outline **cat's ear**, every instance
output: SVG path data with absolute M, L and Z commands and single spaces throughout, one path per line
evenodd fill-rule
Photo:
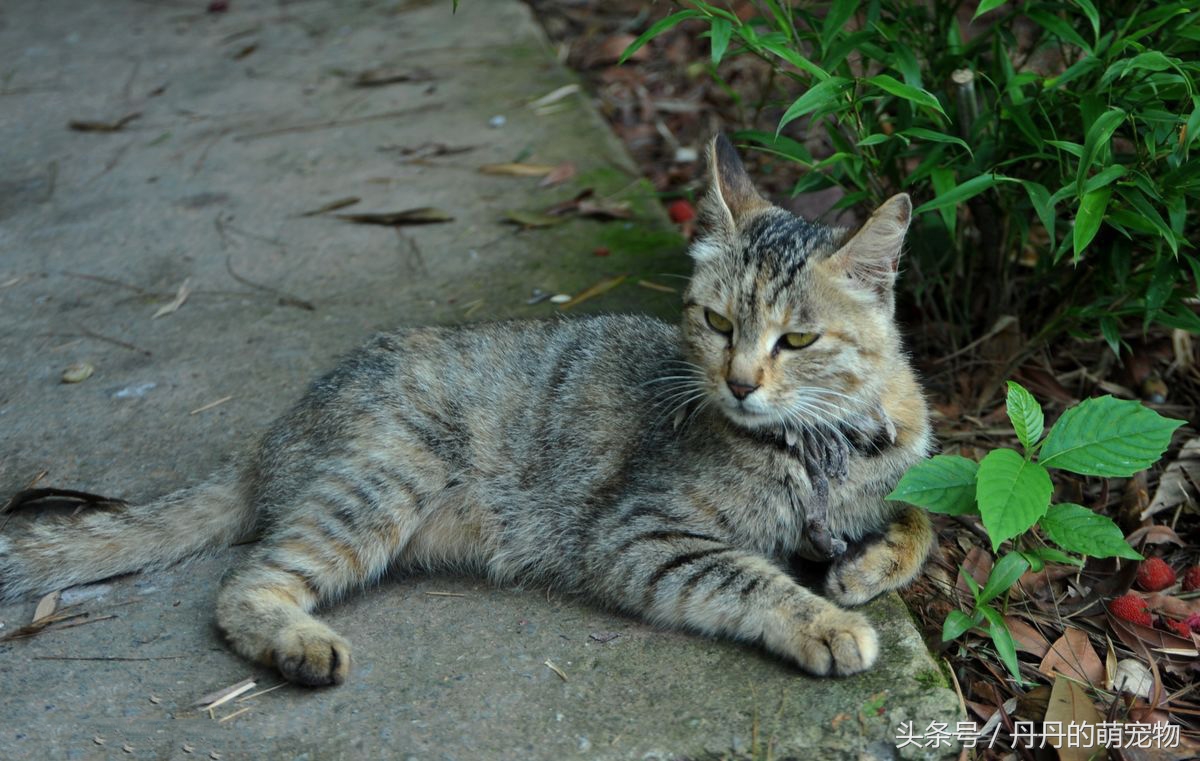
M 905 236 L 912 217 L 912 204 L 908 195 L 901 192 L 883 203 L 862 226 L 829 260 L 830 264 L 847 275 L 868 285 L 878 293 L 889 307 L 893 304 L 893 291 L 898 272 L 898 264 Z
M 708 168 L 709 180 L 707 192 L 700 206 L 702 220 L 710 229 L 727 231 L 731 234 L 735 232 L 739 222 L 749 214 L 771 206 L 756 190 L 735 148 L 723 134 L 718 133 L 711 141 L 708 153 Z

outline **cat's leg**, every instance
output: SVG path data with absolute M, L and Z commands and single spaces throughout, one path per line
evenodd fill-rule
M 844 610 L 799 585 L 766 558 L 728 545 L 717 539 L 685 531 L 652 530 L 597 550 L 590 562 L 598 577 L 593 590 L 606 602 L 660 624 L 740 640 L 761 641 L 768 650 L 793 661 L 814 675 L 851 674 L 870 668 L 878 655 L 877 633 L 863 615 Z
M 926 511 L 913 507 L 905 507 L 881 533 L 869 536 L 860 543 L 851 545 L 848 551 L 833 562 L 825 581 L 825 593 L 831 599 L 843 605 L 859 605 L 885 592 L 905 586 L 917 576 L 924 564 L 933 546 L 934 533 Z
M 256 546 L 244 563 L 225 578 L 218 596 L 217 621 L 234 649 L 243 656 L 277 668 L 290 681 L 313 686 L 343 683 L 350 668 L 350 648 L 346 640 L 309 613 L 319 604 L 338 598 L 350 589 L 370 582 L 382 574 L 407 544 L 419 525 L 417 506 L 409 495 L 388 494 L 387 504 L 380 504 L 361 489 L 313 489 L 309 499 L 305 500 Z

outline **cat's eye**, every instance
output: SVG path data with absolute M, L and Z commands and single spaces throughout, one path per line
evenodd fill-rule
M 705 308 L 704 312 L 707 323 L 713 330 L 726 335 L 732 334 L 733 324 L 729 319 L 721 315 L 710 309 Z
M 811 345 L 818 339 L 820 334 L 809 332 L 794 332 L 784 334 L 779 341 L 779 346 L 783 348 L 794 349 L 802 349 Z

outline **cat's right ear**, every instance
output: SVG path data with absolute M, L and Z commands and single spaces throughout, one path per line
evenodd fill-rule
M 699 207 L 701 222 L 709 231 L 731 237 L 736 234 L 739 222 L 747 216 L 770 205 L 756 190 L 734 146 L 723 134 L 717 133 L 710 143 L 708 154 L 708 189 Z M 699 260 L 706 259 L 710 247 L 693 245 L 692 256 Z

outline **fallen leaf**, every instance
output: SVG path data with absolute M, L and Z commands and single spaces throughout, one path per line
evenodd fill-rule
M 178 289 L 175 297 L 171 302 L 159 308 L 152 317 L 153 320 L 173 313 L 179 309 L 186 301 L 191 292 L 190 285 L 190 277 L 185 279 Z
M 297 216 L 302 217 L 310 217 L 323 214 L 350 206 L 359 202 L 361 198 L 355 197 L 345 197 L 330 202 L 322 206 L 302 213 Z
M 570 95 L 579 92 L 581 88 L 579 84 L 569 84 L 555 89 L 545 95 L 538 98 L 528 104 L 529 107 L 535 109 L 547 106 L 557 102 Z
M 620 636 L 620 634 L 615 632 L 594 632 L 589 635 L 589 638 L 599 643 L 603 644 L 614 640 Z
M 419 207 L 406 210 L 394 212 L 364 213 L 354 214 L 339 214 L 334 216 L 340 219 L 354 223 L 390 226 L 432 224 L 449 222 L 453 221 L 454 217 L 439 209 L 431 207 Z
M 1016 650 L 1032 654 L 1040 658 L 1045 656 L 1050 649 L 1050 644 L 1047 638 L 1036 629 L 1019 617 L 1010 615 L 1005 617 L 1004 619 L 1014 640 Z
M 544 210 L 544 213 L 550 215 L 561 215 L 576 211 L 581 201 L 594 195 L 594 189 L 590 188 L 585 188 L 572 198 L 557 203 Z
M 1056 672 L 1092 684 L 1103 684 L 1105 673 L 1104 666 L 1091 644 L 1087 634 L 1081 630 L 1073 627 L 1068 627 L 1060 638 L 1053 643 L 1038 668 L 1045 675 L 1053 678 Z
M 562 217 L 544 214 L 536 212 L 520 210 L 511 210 L 506 213 L 504 221 L 516 224 L 525 229 L 545 228 L 560 224 L 566 220 Z
M 1161 544 L 1170 543 L 1182 547 L 1186 546 L 1185 542 L 1178 535 L 1175 531 L 1168 526 L 1156 524 L 1136 529 L 1126 537 L 1127 542 L 1135 548 L 1147 544 Z
M 90 377 L 94 373 L 95 367 L 90 363 L 85 361 L 72 364 L 64 369 L 61 378 L 62 382 L 70 384 L 79 383 Z
M 584 200 L 578 203 L 577 212 L 581 216 L 604 220 L 627 219 L 633 216 L 630 204 L 626 201 L 614 202 L 602 200 Z
M 85 132 L 116 132 L 121 130 L 128 124 L 141 116 L 141 112 L 132 112 L 114 121 L 107 122 L 103 121 L 73 120 L 69 121 L 68 125 L 71 130 Z
M 565 310 L 569 309 L 587 300 L 603 294 L 611 290 L 623 282 L 626 278 L 628 274 L 622 274 L 617 276 L 606 278 L 599 281 L 578 294 L 565 303 L 561 304 L 560 309 Z
M 1150 670 L 1142 663 L 1135 659 L 1125 659 L 1118 661 L 1113 680 L 1113 690 L 1118 692 L 1124 691 L 1145 699 L 1149 698 L 1150 692 L 1154 681 Z
M 1111 628 L 1124 643 L 1135 652 L 1142 652 L 1147 646 L 1168 660 L 1182 660 L 1187 661 L 1200 656 L 1194 641 L 1184 639 L 1173 634 L 1123 620 L 1112 615 L 1105 605 L 1105 614 Z
M 353 87 L 376 87 L 399 83 L 418 83 L 431 81 L 435 78 L 430 72 L 422 68 L 410 69 L 401 69 L 393 67 L 380 67 L 360 72 L 354 79 L 352 83 Z
M 1159 512 L 1171 509 L 1185 503 L 1195 504 L 1195 496 L 1200 485 L 1200 436 L 1186 442 L 1174 460 L 1167 468 L 1161 477 L 1157 488 L 1149 504 L 1139 517 L 1144 520 Z
M 36 624 L 49 617 L 54 614 L 57 609 L 61 595 L 61 591 L 57 590 L 42 597 L 37 604 L 31 623 Z
M 1091 700 L 1079 685 L 1062 676 L 1056 676 L 1054 682 L 1049 703 L 1044 719 L 1045 722 L 1059 722 L 1064 729 L 1071 725 L 1093 725 L 1093 731 L 1078 733 L 1079 737 L 1068 742 L 1065 731 L 1060 735 L 1049 734 L 1048 743 L 1057 749 L 1060 761 L 1088 761 L 1100 747 L 1095 744 L 1094 725 L 1104 721 Z
M 555 167 L 552 171 L 545 175 L 539 183 L 539 187 L 549 187 L 560 184 L 574 177 L 577 173 L 576 166 L 571 162 L 563 162 Z
M 677 293 L 676 289 L 654 282 L 643 279 L 638 281 L 638 285 L 648 289 L 666 293 Z
M 973 580 L 981 586 L 985 585 L 993 565 L 993 560 L 989 554 L 977 546 L 972 546 L 963 560 L 961 570 L 956 579 L 956 588 L 962 600 L 973 602 L 973 596 L 963 577 L 962 571 L 968 573 Z
M 488 164 L 480 166 L 478 171 L 483 174 L 526 177 L 540 177 L 548 175 L 555 171 L 557 165 L 534 164 L 511 162 L 510 163 Z

